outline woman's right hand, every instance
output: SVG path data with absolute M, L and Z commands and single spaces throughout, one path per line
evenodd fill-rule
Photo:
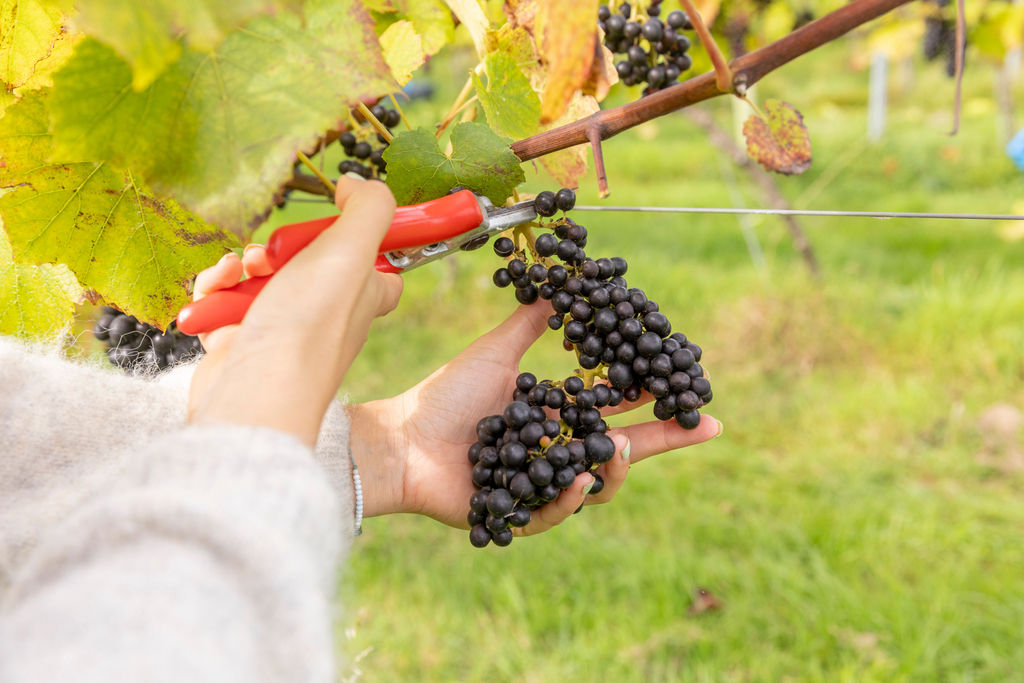
M 201 337 L 207 352 L 196 370 L 190 391 L 189 420 L 194 423 L 220 422 L 271 427 L 294 435 L 313 446 L 323 417 L 348 368 L 365 341 L 372 320 L 393 310 L 403 289 L 399 275 L 377 273 L 374 266 L 380 243 L 390 226 L 395 208 L 394 198 L 383 183 L 342 176 L 338 182 L 335 203 L 342 212 L 337 221 L 277 272 L 253 303 L 242 323 L 223 328 Z M 262 247 L 253 247 L 240 259 L 231 253 L 196 278 L 196 298 L 238 282 L 242 275 L 265 275 L 272 272 Z

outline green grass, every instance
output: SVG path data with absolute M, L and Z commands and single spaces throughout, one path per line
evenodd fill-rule
M 635 216 L 603 213 L 577 216 L 591 231 L 590 254 L 627 256 L 631 282 L 648 290 L 679 328 L 702 345 L 717 397 L 709 410 L 726 424 L 722 438 L 639 464 L 613 504 L 588 510 L 548 534 L 501 549 L 473 550 L 464 534 L 414 516 L 367 520 L 342 582 L 347 636 L 338 645 L 372 681 L 1018 681 L 1024 666 L 1024 473 L 998 467 L 1000 455 L 1022 443 L 994 443 L 978 424 L 979 415 L 998 402 L 1024 409 L 1024 245 L 1014 225 L 989 222 L 801 219 L 824 269 L 821 283 L 811 280 L 780 222 L 768 219 L 751 224 L 766 257 L 764 269 L 754 267 L 736 216 Z M 783 70 L 763 83 L 760 96 L 782 95 L 804 112 L 816 149 L 813 169 L 778 183 L 799 208 L 1024 212 L 1024 177 L 1003 154 L 990 97 L 991 75 L 978 60 L 968 69 L 962 131 L 948 138 L 953 87 L 936 66 L 918 69 L 913 87 L 893 92 L 887 136 L 878 145 L 864 142 L 867 73 L 847 70 L 848 46 L 838 46 Z M 489 286 L 496 257 L 484 250 L 408 274 L 405 299 L 394 314 L 378 322 L 345 387 L 355 401 L 390 395 L 411 386 L 515 308 L 510 293 Z M 670 116 L 605 144 L 614 204 L 765 205 L 741 169 L 730 169 L 687 120 Z M 553 332 L 529 352 L 523 367 L 556 377 L 572 367 Z M 698 586 L 721 598 L 723 609 L 695 616 L 688 612 Z M 410 109 L 426 122 L 448 101 Z M 598 202 L 590 179 L 579 192 L 581 205 Z M 730 126 L 729 103 L 706 103 Z M 550 181 L 533 176 L 529 188 L 551 187 Z M 977 457 L 987 447 L 995 460 Z

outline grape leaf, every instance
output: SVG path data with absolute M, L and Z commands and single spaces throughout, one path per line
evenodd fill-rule
M 803 117 L 792 105 L 780 100 L 766 100 L 763 105 L 767 120 L 753 114 L 744 124 L 743 133 L 746 138 L 748 155 L 768 170 L 788 175 L 801 174 L 810 167 L 812 159 L 811 145 L 808 132 L 803 123 Z
M 76 26 L 111 47 L 132 66 L 132 87 L 136 90 L 144 89 L 181 56 L 183 42 L 200 51 L 213 50 L 228 32 L 235 29 L 248 19 L 259 14 L 290 10 L 299 11 L 302 6 L 301 0 L 232 0 L 228 2 L 217 0 L 150 0 L 146 2 L 112 2 L 108 0 L 78 0 Z
M 21 92 L 48 86 L 51 72 L 68 58 L 76 38 L 68 34 L 63 25 L 65 17 L 61 7 L 51 2 L 41 2 L 37 0 L 7 0 L 0 3 L 0 86 L 0 114 L 17 99 Z
M 476 73 L 472 73 L 477 95 L 491 128 L 500 134 L 515 138 L 525 138 L 537 132 L 540 118 L 540 99 L 532 88 L 529 81 L 520 69 L 511 55 L 500 52 L 495 52 L 488 55 L 484 62 L 487 79 L 486 86 Z
M 465 122 L 455 126 L 451 133 L 452 152 L 447 155 L 441 151 L 437 138 L 431 131 L 421 128 L 403 132 L 394 137 L 384 154 L 388 169 L 387 183 L 399 204 L 413 204 L 444 196 L 452 187 L 461 186 L 487 196 L 496 205 L 503 205 L 516 186 L 525 180 L 519 158 L 509 149 L 510 140 L 500 137 L 484 124 Z
M 548 71 L 542 95 L 541 123 L 548 123 L 560 117 L 565 111 L 574 93 L 587 81 L 595 57 L 597 0 L 561 0 L 557 2 L 547 2 L 539 5 L 535 20 L 535 38 L 540 49 L 540 56 Z
M 414 29 L 412 22 L 405 20 L 400 20 L 388 27 L 380 36 L 380 43 L 384 53 L 384 57 L 396 81 L 403 86 L 411 80 L 413 72 L 423 64 L 426 58 L 421 39 Z
M 187 284 L 197 271 L 215 262 L 228 248 L 237 244 L 233 236 L 193 217 L 176 203 L 158 199 L 128 171 L 118 171 L 103 162 L 59 163 L 46 161 L 52 150 L 46 102 L 41 95 L 30 94 L 9 109 L 0 122 L 0 147 L 5 151 L 0 173 L 0 211 L 16 260 L 35 264 L 64 263 L 84 286 L 96 290 L 107 301 L 163 328 L 187 300 Z
M 206 219 L 244 235 L 261 223 L 281 185 L 291 176 L 296 150 L 311 146 L 321 132 L 336 126 L 351 102 L 395 89 L 369 17 L 356 0 L 308 0 L 305 22 L 290 14 L 256 18 L 243 29 L 230 33 L 215 51 L 208 54 L 188 50 L 143 92 L 132 92 L 130 67 L 109 48 L 91 39 L 81 42 L 71 60 L 54 76 L 53 125 L 56 157 L 66 161 L 105 161 L 130 169 L 162 195 L 170 195 Z
M 51 340 L 59 337 L 67 332 L 72 324 L 76 305 L 82 298 L 82 289 L 69 269 L 62 265 L 36 265 L 16 263 L 13 258 L 10 242 L 0 221 L 0 334 L 12 335 L 26 339 Z
M 538 67 L 536 54 L 530 33 L 523 27 L 512 23 L 508 23 L 495 30 L 487 33 L 487 53 L 503 53 L 511 57 L 520 69 L 525 72 Z

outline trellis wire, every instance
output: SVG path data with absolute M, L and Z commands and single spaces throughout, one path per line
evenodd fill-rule
M 1024 215 L 1012 214 L 897 212 L 830 210 L 766 209 L 746 208 L 698 207 L 623 206 L 599 206 L 577 205 L 573 210 L 586 211 L 636 212 L 665 213 L 716 214 L 790 215 L 795 216 L 843 217 L 886 219 L 948 219 L 971 220 L 1024 220 Z

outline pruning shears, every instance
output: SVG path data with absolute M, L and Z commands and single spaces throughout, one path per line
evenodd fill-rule
M 484 245 L 493 234 L 533 220 L 537 217 L 532 199 L 506 207 L 494 207 L 490 200 L 469 190 L 461 190 L 449 195 L 419 204 L 397 207 L 391 226 L 381 244 L 375 267 L 379 272 L 400 273 L 461 251 L 470 251 Z M 273 275 L 249 278 L 230 288 L 217 291 L 184 307 L 177 317 L 178 330 L 191 335 L 208 332 L 224 326 L 241 322 L 255 298 Z M 266 246 L 268 260 L 275 272 L 337 220 L 337 215 L 323 218 L 281 226 L 271 235 Z

